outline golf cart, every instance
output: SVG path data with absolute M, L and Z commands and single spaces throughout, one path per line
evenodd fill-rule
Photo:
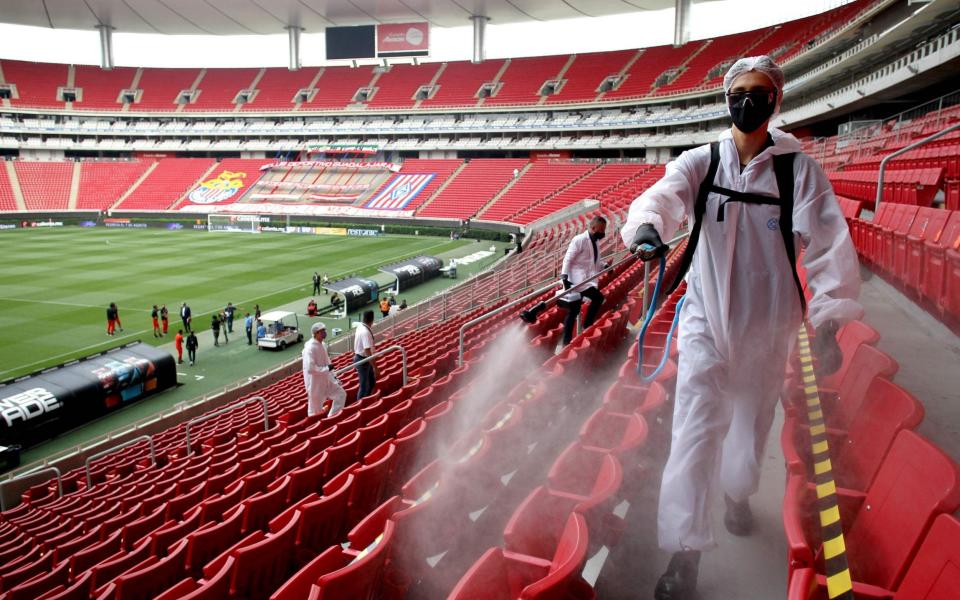
M 257 339 L 258 349 L 266 348 L 283 350 L 289 345 L 302 341 L 303 335 L 299 328 L 297 316 L 294 312 L 284 311 L 271 311 L 261 315 L 261 320 L 266 330 L 265 336 Z

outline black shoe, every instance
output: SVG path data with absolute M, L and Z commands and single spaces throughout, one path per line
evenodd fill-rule
M 727 530 L 733 535 L 741 537 L 749 536 L 753 528 L 753 516 L 748 501 L 738 502 L 725 495 L 726 511 L 724 518 L 724 523 Z
M 697 585 L 700 551 L 691 550 L 674 553 L 666 571 L 659 579 L 656 586 L 654 596 L 655 600 L 693 600 Z

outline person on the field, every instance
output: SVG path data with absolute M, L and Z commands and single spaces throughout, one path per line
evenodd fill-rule
M 114 336 L 118 321 L 118 311 L 115 303 L 111 302 L 106 310 L 107 326 L 106 332 L 108 336 Z
M 224 339 L 224 343 L 228 343 L 228 329 L 227 324 L 228 320 L 224 311 L 220 311 L 219 318 Z
M 311 326 L 311 339 L 305 344 L 302 352 L 303 364 L 303 377 L 308 399 L 307 415 L 312 416 L 320 414 L 322 407 L 326 400 L 330 400 L 332 404 L 326 416 L 336 415 L 343 407 L 346 399 L 346 394 L 342 387 L 332 373 L 332 365 L 326 346 L 323 342 L 327 335 L 324 323 L 318 322 Z
M 252 337 L 253 323 L 253 318 L 248 311 L 245 315 L 244 325 L 246 334 L 248 341 L 248 345 L 252 345 L 253 341 Z
M 195 365 L 196 359 L 196 352 L 198 348 L 198 340 L 194 332 L 190 331 L 188 336 L 186 340 L 186 347 L 188 352 L 188 356 L 191 366 Z
M 307 316 L 316 316 L 318 313 L 318 309 L 316 301 L 312 298 L 308 301 L 306 312 Z
M 151 316 L 153 328 L 153 337 L 160 337 L 159 311 L 157 304 L 152 306 Z
M 320 295 L 320 286 L 321 280 L 319 274 L 316 272 L 314 272 L 312 277 L 313 289 L 312 295 Z
M 792 341 L 804 318 L 805 297 L 792 261 L 801 247 L 811 298 L 807 315 L 816 333 L 813 345 L 818 371 L 824 375 L 839 368 L 841 356 L 835 335 L 840 324 L 860 318 L 858 257 L 829 181 L 815 160 L 802 153 L 798 140 L 768 124 L 782 101 L 784 72 L 767 56 L 737 60 L 724 77 L 724 88 L 734 127 L 721 133 L 717 143 L 688 150 L 667 166 L 666 175 L 633 202 L 621 233 L 624 243 L 647 260 L 663 255 L 685 215 L 691 222 L 687 281 L 678 334 L 679 358 L 670 453 L 663 473 L 658 514 L 659 545 L 673 555 L 654 592 L 657 600 L 694 598 L 701 552 L 716 546 L 711 529 L 712 500 L 720 490 L 725 494 L 725 528 L 736 536 L 750 535 L 754 519 L 747 499 L 757 491 L 766 440 L 771 427 Z
M 177 356 L 178 364 L 182 364 L 183 362 L 182 355 L 183 357 L 183 345 L 184 341 L 183 334 L 183 330 L 178 330 L 174 342 L 178 357 Z
M 214 346 L 219 346 L 219 338 L 221 326 L 220 316 L 217 312 L 212 313 L 211 325 L 211 329 L 213 334 L 214 340 Z
M 385 318 L 389 316 L 390 306 L 389 299 L 384 295 L 379 302 L 379 307 L 382 317 Z
M 603 262 L 600 253 L 599 242 L 605 237 L 606 219 L 601 216 L 595 216 L 590 221 L 588 230 L 573 237 L 564 256 L 561 272 L 561 282 L 565 291 L 594 277 L 602 270 Z M 599 291 L 597 279 L 593 279 L 578 291 L 567 292 L 561 297 L 562 305 L 568 311 L 564 321 L 563 344 L 569 344 L 576 333 L 577 320 L 580 314 L 584 296 L 590 301 L 586 316 L 583 322 L 583 329 L 588 328 L 596 320 L 604 300 L 603 294 Z
M 162 335 L 165 336 L 167 335 L 169 327 L 169 318 L 168 314 L 169 312 L 165 304 L 162 304 L 160 310 L 160 316 L 162 327 Z
M 226 332 L 233 333 L 233 325 L 234 317 L 236 309 L 229 301 L 223 311 L 223 313 L 226 319 Z
M 356 363 L 372 355 L 375 351 L 372 329 L 374 321 L 374 311 L 367 310 L 363 313 L 362 322 L 355 330 L 354 351 L 354 358 L 352 362 Z M 377 368 L 372 360 L 355 366 L 359 382 L 359 388 L 357 394 L 357 401 L 371 394 L 378 378 Z
M 191 330 L 192 313 L 190 308 L 185 301 L 183 302 L 180 310 L 180 315 L 184 329 L 189 333 Z
M 257 341 L 266 336 L 266 329 L 263 323 L 259 319 L 257 320 L 256 337 Z M 260 348 L 258 344 L 258 351 Z

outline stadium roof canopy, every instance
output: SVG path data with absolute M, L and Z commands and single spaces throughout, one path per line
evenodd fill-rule
M 123 33 L 156 33 L 176 35 L 228 35 L 277 34 L 289 26 L 300 27 L 309 32 L 318 32 L 326 27 L 377 23 L 427 21 L 438 27 L 468 26 L 471 15 L 487 16 L 495 24 L 556 20 L 580 17 L 599 17 L 670 8 L 684 0 L 0 0 L 0 22 L 57 29 L 89 30 L 105 25 Z M 712 0 L 692 0 L 699 3 Z

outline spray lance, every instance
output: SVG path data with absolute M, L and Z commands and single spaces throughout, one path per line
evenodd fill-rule
M 627 254 L 626 256 L 608 266 L 594 275 L 575 285 L 567 289 L 562 289 L 558 291 L 554 297 L 538 303 L 520 312 L 519 317 L 527 323 L 532 324 L 536 323 L 539 315 L 552 305 L 557 303 L 565 295 L 585 289 L 587 285 L 604 274 L 613 270 L 625 263 L 634 260 L 638 257 L 633 254 Z
M 659 256 L 659 264 L 658 275 L 648 310 L 637 338 L 638 353 L 637 374 L 644 383 L 651 383 L 660 373 L 664 367 L 669 357 L 669 350 L 674 332 L 677 326 L 685 298 L 685 294 L 678 302 L 674 316 L 664 344 L 664 348 L 660 362 L 649 375 L 643 375 L 644 340 L 647 329 L 652 320 L 657 308 L 666 267 L 666 254 Z M 643 260 L 647 261 L 654 257 L 655 248 L 648 244 L 643 244 L 638 249 L 638 256 Z M 673 243 L 689 234 L 685 234 L 670 241 Z

